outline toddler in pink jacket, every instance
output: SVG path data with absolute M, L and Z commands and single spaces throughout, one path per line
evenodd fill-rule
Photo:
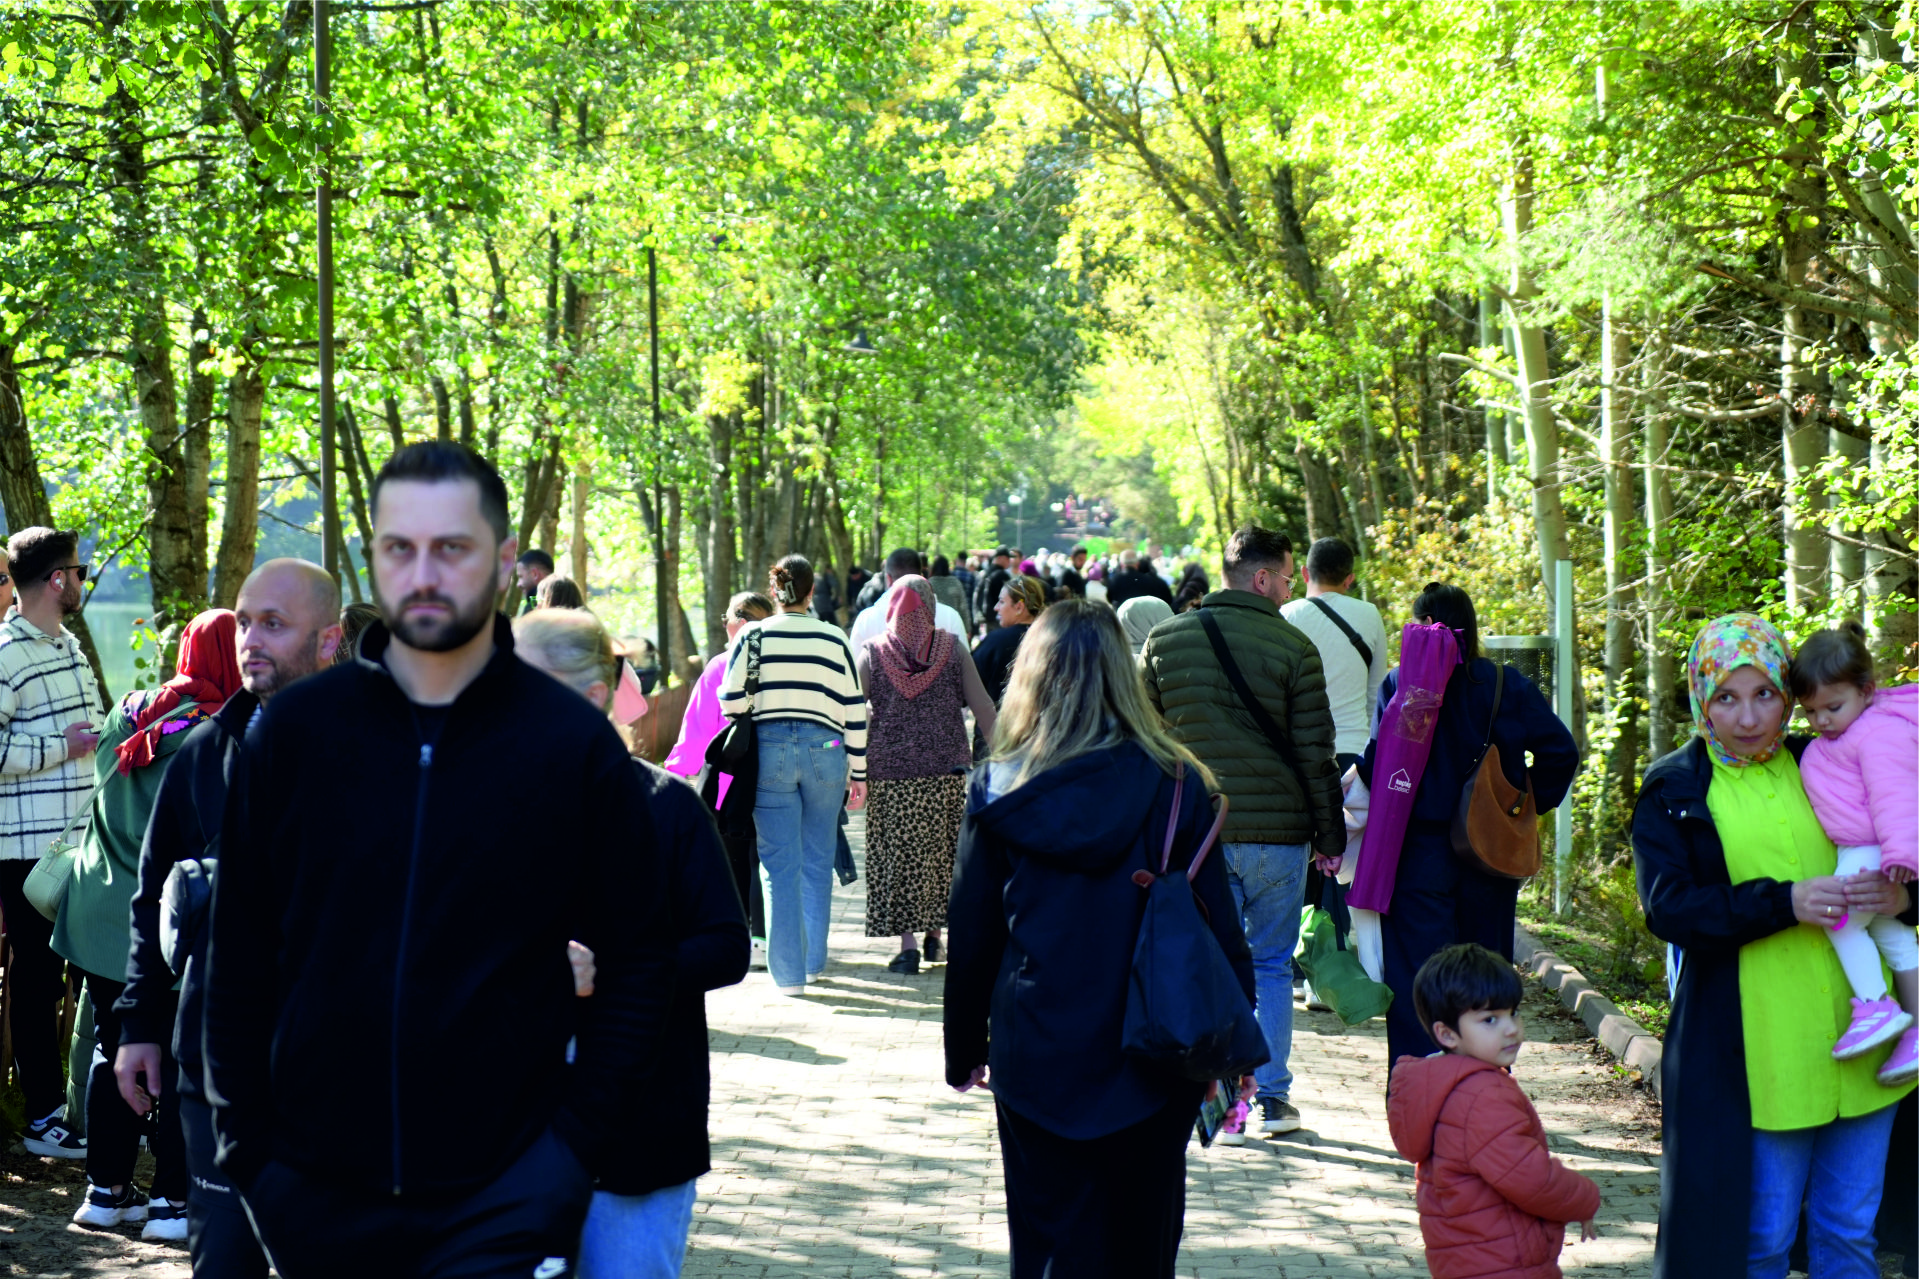
M 1919 684 L 1878 689 L 1863 627 L 1849 623 L 1809 637 L 1790 667 L 1792 690 L 1819 735 L 1808 747 L 1800 764 L 1805 789 L 1824 830 L 1838 847 L 1838 875 L 1878 870 L 1895 882 L 1912 883 L 1919 874 Z M 1835 922 L 1830 937 L 1854 992 L 1852 1021 L 1832 1052 L 1837 1060 L 1862 1056 L 1894 1040 L 1898 1042 L 1876 1077 L 1886 1085 L 1902 1084 L 1919 1074 L 1919 941 L 1913 928 L 1894 918 L 1851 914 Z M 1889 994 L 1883 967 L 1892 968 L 1898 999 Z

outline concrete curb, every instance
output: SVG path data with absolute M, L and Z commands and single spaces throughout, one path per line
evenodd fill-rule
M 1552 952 L 1534 935 L 1516 924 L 1514 946 L 1515 962 L 1531 970 L 1548 989 L 1556 992 L 1563 1003 L 1580 1017 L 1604 1047 L 1629 1068 L 1637 1069 L 1663 1104 L 1662 1045 L 1660 1039 L 1620 1011 L 1610 1000 L 1598 992 L 1578 970 Z

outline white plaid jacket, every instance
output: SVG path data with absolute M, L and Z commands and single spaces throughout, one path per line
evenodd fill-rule
M 17 612 L 0 625 L 0 860 L 37 859 L 85 805 L 93 788 L 93 760 L 69 760 L 63 729 L 76 721 L 91 721 L 97 731 L 105 723 L 101 695 L 77 639 L 63 628 L 50 637 Z

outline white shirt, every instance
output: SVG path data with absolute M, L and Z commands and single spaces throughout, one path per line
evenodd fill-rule
M 1340 754 L 1362 754 L 1372 733 L 1372 717 L 1381 685 L 1388 670 L 1387 639 L 1381 614 L 1374 605 L 1354 597 L 1330 591 L 1318 596 L 1291 600 L 1281 608 L 1282 616 L 1312 639 L 1320 654 L 1336 732 L 1335 751 Z M 1312 600 L 1316 598 L 1334 609 L 1371 649 L 1372 659 L 1370 669 L 1363 664 L 1358 651 L 1348 637 Z
M 897 588 L 896 583 L 889 586 L 875 602 L 856 617 L 850 632 L 850 645 L 857 656 L 862 651 L 866 643 L 883 635 L 886 630 L 887 608 L 892 595 Z M 952 634 L 964 646 L 970 647 L 963 622 L 958 612 L 948 605 L 935 601 L 935 623 L 938 628 Z

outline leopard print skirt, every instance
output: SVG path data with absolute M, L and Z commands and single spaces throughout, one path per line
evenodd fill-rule
M 957 774 L 936 777 L 870 782 L 867 803 L 867 830 L 864 872 L 867 888 L 866 936 L 893 936 L 945 926 L 952 874 L 965 804 L 965 777 Z

